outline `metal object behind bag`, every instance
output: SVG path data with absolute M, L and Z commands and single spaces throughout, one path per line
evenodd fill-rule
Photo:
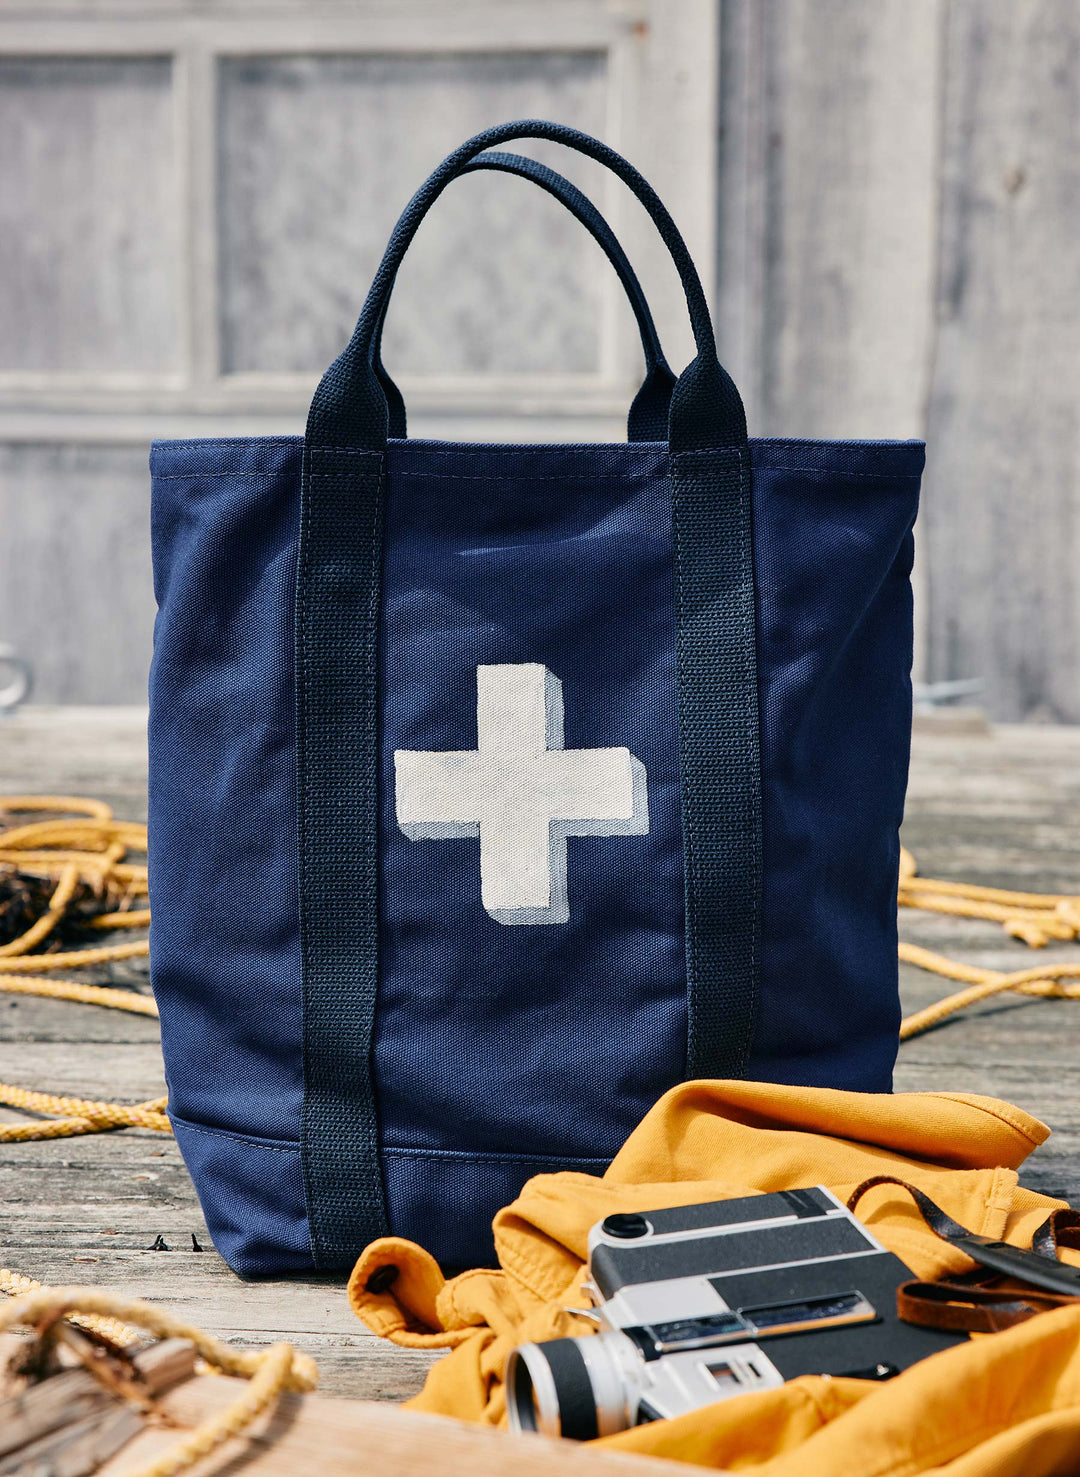
M 0 642 L 0 715 L 12 712 L 29 697 L 33 684 L 32 671 L 28 663 L 18 656 L 14 648 L 6 643 Z
M 505 1373 L 510 1428 L 586 1440 L 648 1421 L 672 1417 L 731 1396 L 778 1386 L 799 1375 L 815 1373 L 881 1380 L 887 1378 L 963 1337 L 898 1321 L 896 1290 L 911 1274 L 826 1188 L 816 1187 L 721 1202 L 610 1216 L 590 1231 L 588 1292 L 595 1304 L 596 1335 L 521 1345 L 510 1353 Z

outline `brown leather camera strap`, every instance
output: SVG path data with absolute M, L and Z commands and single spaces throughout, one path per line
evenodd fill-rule
M 913 1280 L 903 1284 L 897 1289 L 897 1312 L 902 1321 L 922 1326 L 955 1331 L 990 1333 L 1012 1327 L 1039 1312 L 1074 1303 L 1077 1299 L 1064 1295 L 1037 1293 L 1019 1284 L 1008 1285 L 993 1277 L 994 1287 L 952 1280 L 930 1283 Z
M 910 1194 L 930 1229 L 979 1263 L 978 1270 L 960 1277 L 933 1282 L 914 1280 L 902 1284 L 897 1291 L 897 1315 L 905 1322 L 944 1330 L 989 1333 L 1012 1327 L 1037 1313 L 1080 1301 L 1080 1270 L 1058 1260 L 1060 1248 L 1080 1250 L 1080 1212 L 1065 1208 L 1054 1211 L 1035 1232 L 1030 1251 L 970 1231 L 951 1218 L 920 1189 L 894 1176 L 878 1175 L 863 1181 L 849 1197 L 848 1209 L 853 1211 L 864 1193 L 878 1184 L 895 1184 Z

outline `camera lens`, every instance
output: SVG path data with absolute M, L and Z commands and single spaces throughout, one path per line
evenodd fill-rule
M 578 1339 L 568 1338 L 521 1345 L 509 1353 L 505 1379 L 509 1425 L 516 1432 L 536 1431 L 546 1435 L 578 1440 L 589 1440 L 625 1429 L 632 1423 L 638 1400 L 634 1367 L 640 1364 L 640 1352 L 620 1333 L 611 1331 Z
M 530 1366 L 535 1346 L 527 1345 L 510 1353 L 508 1360 L 505 1379 L 508 1411 L 511 1428 L 515 1430 L 558 1435 L 558 1413 L 553 1383 L 543 1398 L 538 1392 Z M 546 1383 L 541 1375 L 541 1387 Z
M 512 1411 L 516 1411 L 518 1428 L 580 1440 L 594 1439 L 598 1434 L 596 1403 L 587 1367 L 576 1339 L 556 1339 L 539 1344 L 523 1345 L 510 1356 L 507 1373 L 508 1402 Z

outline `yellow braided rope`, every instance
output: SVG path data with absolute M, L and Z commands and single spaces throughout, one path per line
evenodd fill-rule
M 1070 941 L 1080 936 L 1080 896 L 1017 892 L 963 883 L 946 882 L 917 877 L 915 859 L 909 851 L 902 849 L 898 893 L 898 906 L 1001 923 L 1006 932 L 1033 947 L 1043 947 L 1051 938 Z
M 127 850 L 146 851 L 146 827 L 116 822 L 104 803 L 69 797 L 0 797 L 0 812 L 72 812 L 90 820 L 42 822 L 0 832 L 0 863 L 13 862 L 25 871 L 59 879 L 45 915 L 18 939 L 0 949 L 0 991 L 54 997 L 156 1016 L 155 1002 L 132 992 L 42 977 L 35 971 L 80 967 L 149 953 L 145 942 L 30 956 L 61 921 L 80 879 L 102 888 L 108 882 L 126 884 L 126 900 L 146 895 L 146 867 L 125 862 Z M 211 1368 L 251 1380 L 245 1394 L 136 1477 L 174 1477 L 244 1430 L 284 1389 L 311 1390 L 318 1376 L 313 1361 L 280 1343 L 261 1353 L 240 1353 L 149 1305 L 90 1288 L 49 1289 L 8 1269 L 0 1269 L 0 1289 L 17 1299 L 0 1313 L 0 1330 L 59 1311 L 124 1346 L 140 1338 L 132 1323 L 158 1336 L 188 1338 Z M 1080 897 L 1034 894 L 919 878 L 912 854 L 902 850 L 897 905 L 999 923 L 1009 935 L 1033 947 L 1080 937 Z M 1006 973 L 956 961 L 914 944 L 899 944 L 900 960 L 965 985 L 964 989 L 903 1020 L 900 1039 L 909 1039 L 968 1006 L 1007 990 L 1043 997 L 1080 998 L 1080 961 Z M 54 1121 L 0 1126 L 0 1142 L 71 1136 L 130 1126 L 169 1132 L 165 1097 L 130 1106 L 43 1094 L 0 1083 L 0 1104 L 52 1116 Z M 100 929 L 147 926 L 149 909 L 101 914 L 89 925 Z
M 12 1303 L 0 1308 L 0 1332 L 19 1326 L 34 1326 L 50 1315 L 62 1314 L 125 1345 L 138 1340 L 140 1328 L 160 1338 L 180 1338 L 191 1343 L 208 1366 L 222 1373 L 247 1379 L 250 1383 L 237 1399 L 202 1423 L 171 1450 L 131 1477 L 173 1477 L 200 1461 L 241 1433 L 285 1391 L 307 1392 L 315 1388 L 319 1373 L 313 1360 L 283 1341 L 263 1351 L 243 1351 L 230 1348 L 195 1326 L 183 1322 L 155 1306 L 94 1287 L 47 1288 L 5 1270 L 0 1270 L 0 1289 L 16 1294 Z
M 166 1114 L 167 1098 L 162 1097 L 131 1105 L 126 1105 L 47 1094 L 0 1083 L 0 1104 L 30 1112 L 57 1116 L 56 1121 L 45 1123 L 7 1124 L 0 1126 L 0 1142 L 15 1142 L 77 1136 L 123 1127 L 140 1127 L 171 1134 L 171 1126 Z
M 105 946 L 62 953 L 0 959 L 0 974 L 30 973 L 42 969 L 83 968 L 101 963 L 149 955 L 149 944 L 144 940 L 122 944 Z
M 149 954 L 146 940 L 45 954 L 30 953 L 47 940 L 63 918 L 81 880 L 104 892 L 108 884 L 124 884 L 125 901 L 145 896 L 146 868 L 124 863 L 128 850 L 146 851 L 146 826 L 114 820 L 110 808 L 102 802 L 64 796 L 0 797 L 0 810 L 7 813 L 68 812 L 86 819 L 41 821 L 0 830 L 0 862 L 15 863 L 23 872 L 59 878 L 45 914 L 18 938 L 0 948 L 0 991 L 93 1004 L 149 1016 L 158 1015 L 154 999 L 131 991 L 43 976 L 44 971 L 75 969 Z M 0 1142 L 33 1141 L 135 1127 L 170 1133 L 165 1097 L 128 1105 L 48 1094 L 0 1082 L 0 1104 L 53 1120 L 0 1125 Z M 149 921 L 148 909 L 111 911 L 90 920 L 95 929 L 145 927 Z
M 44 876 L 60 876 L 68 863 L 77 862 L 85 879 L 91 881 L 105 877 L 112 880 L 127 882 L 137 893 L 146 894 L 147 868 L 126 863 L 110 864 L 107 856 L 84 852 L 60 850 L 53 852 L 46 850 L 32 852 L 15 849 L 7 851 L 0 847 L 0 864 L 13 865 L 26 872 Z
M 101 930 L 124 927 L 148 927 L 151 919 L 150 909 L 132 910 L 104 914 L 88 921 L 88 927 Z
M 64 869 L 58 885 L 50 901 L 49 910 L 19 937 L 5 945 L 0 946 L 0 958 L 26 954 L 45 939 L 64 915 L 79 882 L 78 868 L 73 864 L 67 864 Z
M 913 854 L 902 848 L 898 897 L 899 906 L 999 923 L 1009 936 L 1038 949 L 1052 940 L 1075 941 L 1080 935 L 1080 896 L 1037 894 L 919 878 Z M 1039 997 L 1080 999 L 1080 960 L 1008 973 L 960 962 L 913 944 L 900 942 L 899 960 L 969 986 L 903 1019 L 899 1036 L 904 1041 L 933 1027 L 951 1015 L 994 995 L 1011 991 Z
M 143 1335 L 134 1327 L 113 1317 L 103 1315 L 73 1313 L 70 1317 L 71 1322 L 91 1332 L 100 1334 L 122 1348 L 142 1341 Z M 42 1283 L 6 1268 L 0 1268 L 0 1291 L 12 1297 L 16 1297 L 42 1289 Z
M 159 1016 L 157 1006 L 152 997 L 139 995 L 129 991 L 107 987 L 82 984 L 78 982 L 41 978 L 31 976 L 19 978 L 0 978 L 0 991 L 13 994 L 35 995 L 68 1000 L 78 1003 L 99 1005 L 153 1017 Z
M 999 993 L 1011 991 L 1042 997 L 1080 999 L 1080 962 L 1047 966 L 1010 973 L 1004 973 L 974 966 L 963 966 L 964 976 L 954 973 L 954 962 L 914 945 L 900 943 L 900 960 L 951 978 L 965 977 L 973 980 L 969 987 L 905 1018 L 899 1033 L 903 1041 L 936 1025 L 950 1015 Z
M 146 826 L 115 820 L 104 802 L 64 796 L 0 796 L 0 813 L 63 813 L 80 818 L 38 821 L 0 831 L 0 863 L 13 862 L 25 872 L 58 879 L 47 910 L 23 935 L 0 948 L 0 992 L 42 996 L 157 1016 L 154 1000 L 132 991 L 43 977 L 42 971 L 79 968 L 149 954 L 146 940 L 44 954 L 30 952 L 48 939 L 65 915 L 80 880 L 102 890 L 110 884 L 124 886 L 124 902 L 145 897 L 147 867 L 126 861 L 128 851 L 146 852 Z M 897 904 L 945 915 L 980 919 L 999 924 L 1010 935 L 1037 949 L 1052 939 L 1070 941 L 1080 936 L 1080 896 L 1037 894 L 920 878 L 911 852 L 902 850 Z M 1080 962 L 1007 973 L 962 963 L 915 945 L 900 943 L 899 959 L 967 987 L 904 1019 L 900 1039 L 909 1039 L 969 1006 L 1008 990 L 1041 997 L 1080 998 Z M 54 1121 L 0 1125 L 0 1143 L 73 1136 L 133 1126 L 170 1133 L 164 1098 L 126 1105 L 47 1094 L 0 1083 L 0 1104 L 49 1117 Z M 100 930 L 148 926 L 149 909 L 122 909 L 91 918 L 87 926 Z

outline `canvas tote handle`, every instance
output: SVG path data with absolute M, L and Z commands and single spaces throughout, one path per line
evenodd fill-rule
M 675 376 L 667 364 L 643 289 L 617 237 L 588 197 L 567 179 L 537 160 L 507 152 L 493 151 L 480 154 L 461 169 L 461 174 L 488 170 L 513 174 L 530 181 L 554 197 L 588 230 L 609 259 L 627 295 L 639 329 L 646 368 L 645 378 L 631 405 L 628 417 L 628 440 L 633 441 L 662 441 L 667 439 L 668 410 Z M 373 365 L 387 400 L 389 438 L 407 438 L 407 417 L 403 396 L 382 363 L 381 344 L 385 321 L 385 309 L 373 342 Z
M 302 467 L 295 640 L 298 872 L 304 1027 L 304 1100 L 301 1119 L 301 1157 L 313 1259 L 322 1270 L 345 1268 L 387 1227 L 371 1060 L 379 974 L 380 709 L 378 684 L 385 455 L 389 428 L 387 397 L 375 368 L 375 344 L 398 267 L 426 212 L 447 185 L 487 150 L 519 137 L 557 141 L 604 164 L 627 184 L 652 218 L 679 271 L 695 338 L 696 355 L 677 380 L 669 401 L 668 436 L 676 605 L 677 703 L 685 893 L 687 1047 L 684 1074 L 688 1078 L 745 1076 L 753 1034 L 759 969 L 762 866 L 760 753 L 749 446 L 742 400 L 718 359 L 706 299 L 687 247 L 665 207 L 638 171 L 610 147 L 565 125 L 529 119 L 492 128 L 467 141 L 435 170 L 399 218 L 349 344 L 320 381 L 309 411 Z
M 406 206 L 390 239 L 349 344 L 323 377 L 311 403 L 306 436 L 309 446 L 344 447 L 383 451 L 388 436 L 388 412 L 385 394 L 374 369 L 372 348 L 399 266 L 425 215 L 447 186 L 476 156 L 507 141 L 523 138 L 547 139 L 563 144 L 604 164 L 628 185 L 653 220 L 675 264 L 683 286 L 697 350 L 695 358 L 678 379 L 671 401 L 668 438 L 672 452 L 746 446 L 746 423 L 742 402 L 736 387 L 718 361 L 712 325 L 702 285 L 683 238 L 655 191 L 631 164 L 607 145 L 567 126 L 533 119 L 499 125 L 473 137 L 444 159 Z

